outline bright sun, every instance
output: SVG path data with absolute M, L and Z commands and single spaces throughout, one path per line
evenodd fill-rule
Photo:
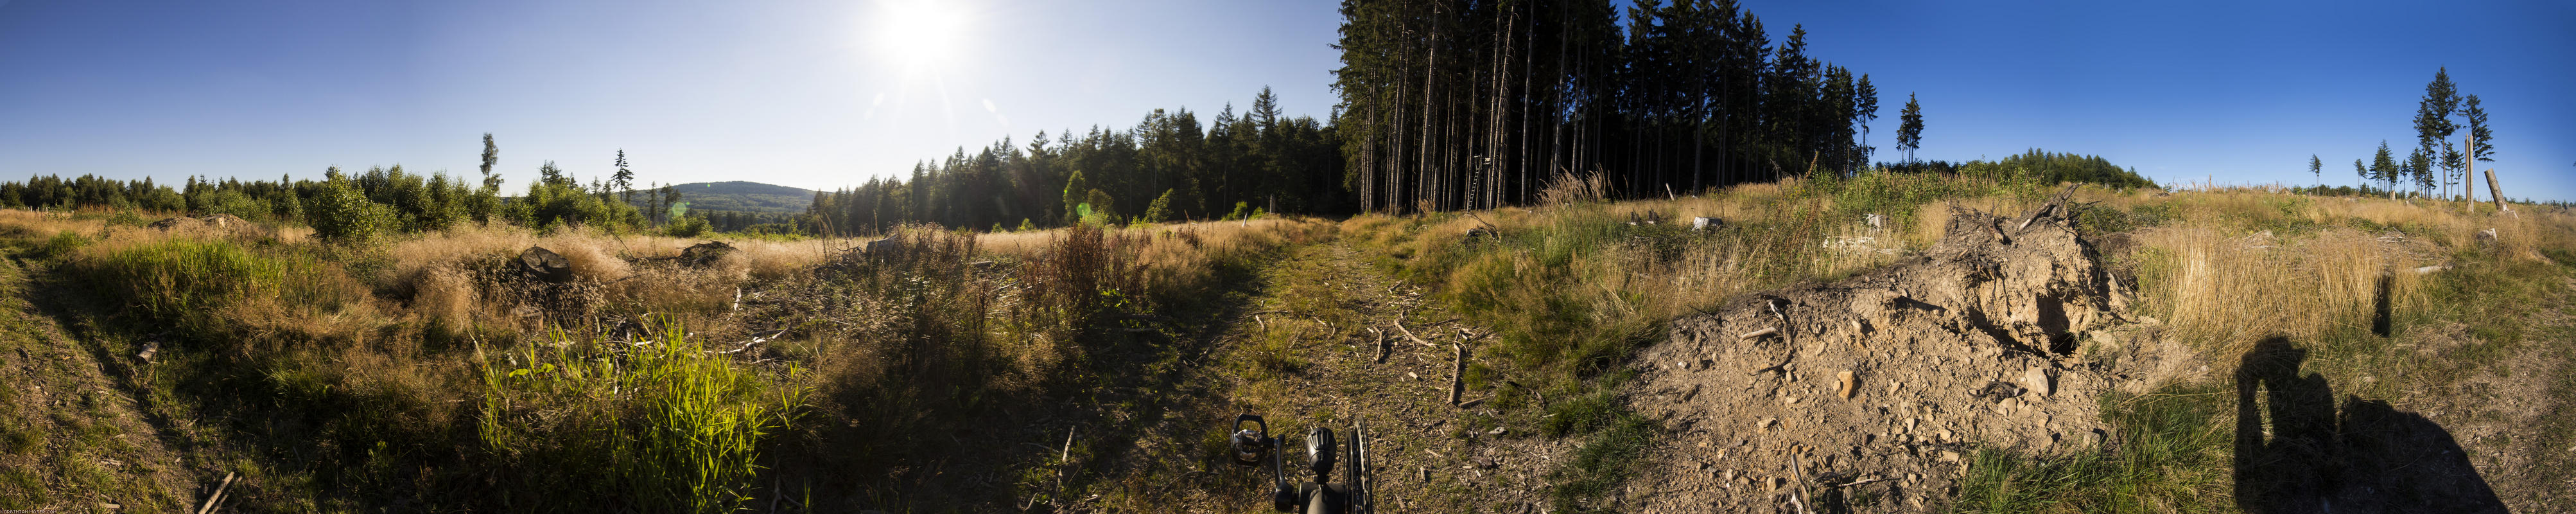
M 875 29 L 876 45 L 887 57 L 909 69 L 934 67 L 956 58 L 960 30 L 965 28 L 964 17 L 951 2 L 911 0 L 888 0 L 882 3 Z

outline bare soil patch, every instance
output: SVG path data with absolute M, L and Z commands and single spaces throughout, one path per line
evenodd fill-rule
M 1916 511 L 1943 504 L 1976 447 L 1991 447 L 2037 456 L 2061 455 L 2099 444 L 2109 433 L 2101 420 L 2102 395 L 2121 385 L 2143 388 L 2153 370 L 2191 365 L 2187 358 L 2168 358 L 2166 346 L 2145 342 L 2120 318 L 2130 297 L 2089 242 L 2080 240 L 2058 202 L 2008 219 L 1976 211 L 1954 210 L 1942 242 L 1893 266 L 1835 283 L 1796 286 L 1738 298 L 1715 310 L 1673 321 L 1668 339 L 1642 351 L 1633 365 L 1641 375 L 1628 401 L 1667 429 L 1669 439 L 1651 455 L 1626 501 L 1650 511 L 1740 511 L 1805 510 Z M 2132 355 L 2118 364 L 2078 357 L 2086 343 Z

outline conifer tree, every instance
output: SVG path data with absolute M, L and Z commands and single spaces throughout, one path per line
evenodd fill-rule
M 2449 117 L 2457 111 L 2460 100 L 2455 85 L 2447 75 L 2447 68 L 2438 70 L 2433 80 L 2427 84 L 2424 97 L 2419 101 L 2419 113 L 2413 122 L 2420 138 L 2417 151 L 2425 155 L 2428 162 L 2442 153 L 2438 148 L 2448 146 L 2448 138 L 2456 132 L 2458 126 Z M 2413 177 L 2419 184 L 2446 182 L 2433 180 L 2431 169 L 2412 170 L 2424 177 Z M 2442 165 L 2446 177 L 2451 170 L 2456 170 L 2457 159 L 2444 159 Z
M 1919 104 L 1914 93 L 1909 93 L 1909 98 L 1900 115 L 1901 123 L 1898 135 L 1898 148 L 1906 154 L 1907 163 L 1914 163 L 1914 153 L 1919 148 L 1923 122 Z
M 2401 177 L 2401 169 L 2384 139 L 2375 152 L 2370 169 L 2372 179 L 2384 185 L 2390 199 L 2394 199 L 2396 183 Z
M 2317 156 L 2312 153 L 2310 168 L 2312 173 L 2319 180 L 2320 188 L 2322 185 L 2322 160 Z
M 634 175 L 630 168 L 622 147 L 618 152 L 614 163 L 615 171 L 611 178 L 611 185 L 620 193 L 622 202 L 633 204 L 634 191 L 632 187 L 632 180 Z

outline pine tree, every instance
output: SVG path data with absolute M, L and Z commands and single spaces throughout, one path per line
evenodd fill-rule
M 1906 154 L 1907 163 L 1914 163 L 1914 153 L 1919 148 L 1923 122 L 1920 107 L 1914 93 L 1909 93 L 1909 99 L 1901 113 L 1901 124 L 1898 135 L 1898 148 Z
M 2375 152 L 2370 169 L 2372 179 L 2384 185 L 2388 193 L 2390 199 L 2394 199 L 2396 183 L 2401 177 L 2401 171 L 2386 141 L 2383 140 Z
M 2430 152 L 2419 148 L 2412 151 L 2403 165 L 2406 176 L 2413 182 L 2419 193 L 2427 193 L 2440 182 L 2438 172 L 2435 168 L 2435 156 Z
M 617 154 L 614 164 L 616 170 L 611 178 L 611 185 L 620 193 L 622 201 L 631 205 L 634 200 L 634 191 L 632 187 L 632 181 L 634 174 L 629 168 L 629 164 L 622 149 L 617 150 Z
M 2458 110 L 2460 99 L 2456 91 L 2456 87 L 2447 75 L 2447 69 L 2438 69 L 2433 80 L 2427 84 L 2424 97 L 2419 101 L 2419 113 L 2413 122 L 2420 138 L 2417 151 L 2425 155 L 2428 161 L 2433 157 L 2441 155 L 2437 148 L 2448 144 L 2448 138 L 2456 132 L 2458 126 L 2449 117 Z M 2430 175 L 2434 170 L 2425 169 L 2414 171 L 2427 176 L 2416 178 L 2419 184 L 2435 182 Z M 2456 159 L 2445 159 L 2443 171 L 2455 170 Z
M 2467 123 L 2472 146 L 2466 150 L 2467 165 L 2465 182 L 2474 184 L 2476 172 L 2474 162 L 2493 162 L 2494 147 L 2492 143 L 2492 126 L 2478 96 L 2473 94 L 2465 96 L 2461 108 L 2461 112 Z

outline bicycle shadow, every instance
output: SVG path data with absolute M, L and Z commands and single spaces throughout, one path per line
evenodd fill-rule
M 2320 374 L 2299 374 L 2308 353 L 2281 336 L 2263 340 L 2243 356 L 2236 380 L 2238 393 L 2234 469 L 2236 499 L 2240 508 L 2252 513 L 2449 512 L 2508 512 L 2504 505 L 2448 431 L 2421 415 L 2395 409 L 2384 401 L 2345 397 L 2338 410 L 2332 386 Z

